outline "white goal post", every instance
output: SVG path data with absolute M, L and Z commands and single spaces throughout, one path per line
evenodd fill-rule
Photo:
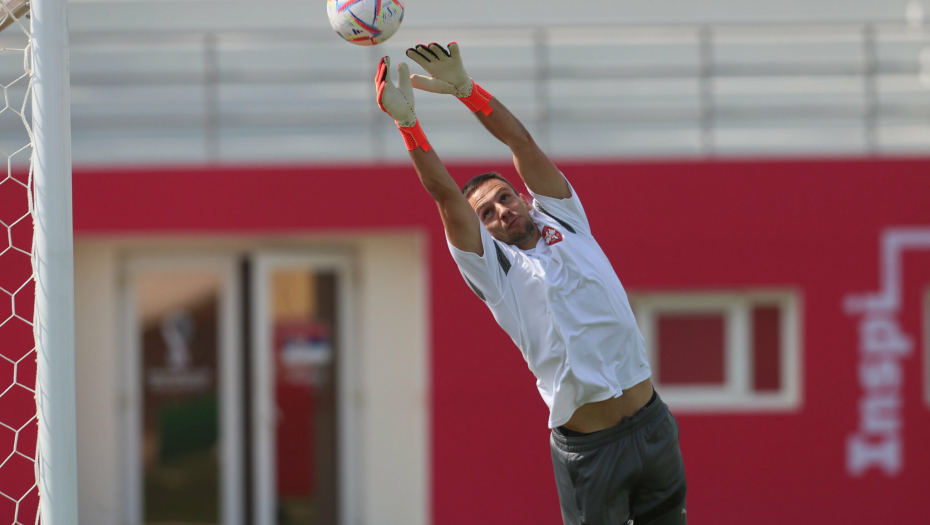
M 0 104 L 0 157 L 6 165 L 6 174 L 0 174 L 0 283 L 0 443 L 0 522 L 17 524 L 77 525 L 75 342 L 73 280 L 73 246 L 71 186 L 70 113 L 66 0 L 0 0 L 0 51 L 2 100 Z
M 36 289 L 34 328 L 36 340 L 37 370 L 36 395 L 39 424 L 36 469 L 39 492 L 39 514 L 43 525 L 78 525 L 77 511 L 74 288 L 70 111 L 67 0 L 32 0 L 31 13 L 32 96 L 34 232 L 33 265 Z

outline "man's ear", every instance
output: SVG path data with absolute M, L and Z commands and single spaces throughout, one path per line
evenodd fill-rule
M 520 193 L 519 195 L 520 197 L 527 206 L 528 207 L 530 207 L 530 204 L 526 197 L 523 193 Z

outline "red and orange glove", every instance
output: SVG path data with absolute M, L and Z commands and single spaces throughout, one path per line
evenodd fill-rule
M 398 85 L 395 86 L 389 75 L 388 69 L 390 65 L 390 58 L 386 56 L 380 60 L 375 79 L 377 94 L 377 101 L 380 108 L 393 117 L 403 137 L 408 151 L 420 147 L 426 152 L 432 148 L 429 144 L 414 112 L 414 98 L 408 66 L 402 62 L 398 67 Z
M 420 65 L 431 76 L 411 75 L 412 87 L 421 90 L 444 94 L 452 94 L 459 98 L 472 112 L 480 111 L 485 115 L 489 115 L 493 110 L 489 105 L 492 96 L 469 77 L 464 68 L 457 43 L 453 42 L 448 45 L 448 51 L 437 43 L 432 43 L 427 46 L 421 45 L 408 49 L 406 55 Z

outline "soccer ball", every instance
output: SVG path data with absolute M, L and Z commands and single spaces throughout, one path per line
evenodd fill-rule
M 402 0 L 327 0 L 327 13 L 331 26 L 342 38 L 354 44 L 366 46 L 379 44 L 392 36 L 398 29 L 403 19 L 404 11 Z

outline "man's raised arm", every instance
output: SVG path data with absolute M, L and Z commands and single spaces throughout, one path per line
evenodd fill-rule
M 439 93 L 453 94 L 472 110 L 484 126 L 497 138 L 511 149 L 516 169 L 528 188 L 536 194 L 561 199 L 571 197 L 571 191 L 567 182 L 558 169 L 533 140 L 530 134 L 514 115 L 501 103 L 471 79 L 465 71 L 457 43 L 450 43 L 448 51 L 438 44 L 433 43 L 428 46 L 419 45 L 407 50 L 407 56 L 423 67 L 431 76 L 412 75 L 412 85 L 418 89 Z
M 475 212 L 449 174 L 433 149 L 424 152 L 422 148 L 416 148 L 409 153 L 422 184 L 436 202 L 449 242 L 459 250 L 471 252 L 483 257 L 483 250 L 480 231 L 481 225 Z
M 398 67 L 398 86 L 391 81 L 389 71 L 390 61 L 387 56 L 380 61 L 375 80 L 379 107 L 393 117 L 402 135 L 415 168 L 423 186 L 436 202 L 449 242 L 459 250 L 470 252 L 483 256 L 483 249 L 480 230 L 481 226 L 476 214 L 426 139 L 414 112 L 414 99 L 408 67 L 402 62 Z

